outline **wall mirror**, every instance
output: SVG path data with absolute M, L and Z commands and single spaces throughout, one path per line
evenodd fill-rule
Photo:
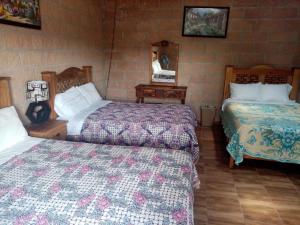
M 177 85 L 178 77 L 178 66 L 179 44 L 173 43 L 165 40 L 160 42 L 154 43 L 151 44 L 150 53 L 150 80 L 151 84 L 166 85 Z

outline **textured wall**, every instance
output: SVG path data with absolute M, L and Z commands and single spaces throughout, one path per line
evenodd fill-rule
M 0 24 L 0 76 L 8 76 L 12 77 L 12 91 L 13 101 L 24 120 L 24 115 L 28 105 L 25 98 L 25 84 L 27 80 L 36 79 L 41 79 L 40 71 L 51 70 L 59 72 L 71 66 L 93 65 L 93 77 L 96 84 L 101 93 L 104 93 L 105 89 L 104 56 L 102 42 L 102 13 L 103 1 L 97 0 L 66 0 L 62 1 L 58 0 L 41 0 L 42 30 L 35 30 Z
M 116 99 L 135 99 L 135 93 L 134 86 L 140 83 L 149 83 L 149 44 L 166 39 L 180 44 L 179 69 L 179 85 L 188 85 L 187 104 L 192 105 L 193 109 L 198 112 L 200 104 L 206 103 L 219 105 L 222 97 L 225 64 L 229 64 L 248 67 L 257 64 L 269 64 L 279 67 L 289 68 L 293 66 L 300 66 L 300 0 L 294 0 L 163 0 L 130 0 L 118 2 L 116 34 L 112 65 L 108 90 L 108 97 Z M 228 30 L 228 35 L 226 39 L 181 37 L 183 10 L 183 5 L 216 6 L 231 6 Z M 114 0 L 107 0 L 104 27 L 106 40 L 111 40 L 112 22 L 114 7 Z

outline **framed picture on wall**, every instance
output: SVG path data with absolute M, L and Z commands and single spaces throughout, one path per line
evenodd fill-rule
M 18 26 L 26 27 L 36 29 L 41 29 L 41 20 L 40 7 L 39 0 L 0 0 L 0 23 Z
M 211 7 L 189 6 L 185 6 L 184 9 L 183 25 L 182 30 L 182 36 L 203 37 L 226 38 L 227 32 L 228 21 L 230 8 L 228 7 Z

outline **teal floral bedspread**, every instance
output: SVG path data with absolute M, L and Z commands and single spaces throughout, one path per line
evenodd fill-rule
M 243 156 L 248 155 L 254 157 L 290 163 L 295 163 L 300 164 L 300 105 L 298 104 L 289 105 L 277 104 L 240 103 L 229 103 L 221 114 L 224 129 L 226 136 L 231 140 L 227 146 L 227 150 L 234 159 L 237 165 L 243 161 Z

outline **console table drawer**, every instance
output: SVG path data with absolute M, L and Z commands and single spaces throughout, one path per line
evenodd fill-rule
M 154 92 L 156 92 L 156 97 L 159 98 L 164 98 L 165 96 L 165 91 L 161 89 L 158 89 Z
M 164 97 L 167 98 L 181 98 L 182 96 L 182 91 L 172 90 L 166 90 L 164 93 Z
M 143 92 L 143 96 L 148 97 L 155 97 L 156 95 L 156 94 L 155 90 L 151 89 L 144 89 Z
M 135 87 L 136 91 L 137 102 L 144 102 L 144 98 L 147 97 L 155 98 L 168 99 L 166 98 L 176 99 L 180 100 L 182 104 L 185 104 L 185 99 L 186 95 L 187 87 L 183 86 L 173 86 L 153 85 L 145 85 L 141 84 Z

